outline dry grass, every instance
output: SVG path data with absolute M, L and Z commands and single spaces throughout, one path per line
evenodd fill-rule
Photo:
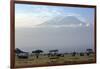
M 46 56 L 39 56 L 39 58 L 38 59 L 34 57 L 32 57 L 32 56 L 27 59 L 20 59 L 16 57 L 15 60 L 15 66 L 20 66 L 31 65 L 35 65 L 33 66 L 37 65 L 41 65 L 54 64 L 68 64 L 80 62 L 86 62 L 84 61 L 89 62 L 94 62 L 95 60 L 94 56 L 93 55 L 91 56 L 85 56 L 87 55 L 83 56 L 79 56 L 79 55 L 74 56 L 68 55 L 63 56 L 65 57 L 60 57 L 56 59 L 51 59 Z

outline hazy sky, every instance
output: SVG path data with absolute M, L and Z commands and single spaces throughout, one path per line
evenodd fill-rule
M 50 6 L 38 5 L 34 5 L 20 4 L 15 4 L 15 16 L 16 14 L 15 21 L 17 22 L 16 27 L 28 27 L 43 23 L 43 22 L 48 20 L 54 17 L 59 16 L 75 16 L 79 18 L 80 19 L 85 22 L 92 23 L 94 22 L 94 14 L 93 16 L 94 12 L 94 8 L 84 8 L 70 7 L 64 7 Z M 33 22 L 34 20 L 34 24 Z
M 31 51 L 37 49 L 42 49 L 46 51 L 53 49 L 58 49 L 62 51 L 62 52 L 75 51 L 85 51 L 86 48 L 92 48 L 93 50 L 94 44 L 93 31 L 94 13 L 94 8 L 87 8 L 69 7 L 61 7 L 53 6 L 35 5 L 19 4 L 15 4 L 15 29 L 16 27 L 15 36 L 15 46 L 16 48 L 20 48 L 26 51 Z M 67 17 L 70 17 L 69 21 L 70 23 L 71 19 L 77 19 L 77 22 L 82 22 L 75 26 L 76 28 L 73 28 L 74 26 L 66 27 L 62 27 L 63 25 L 58 25 L 61 26 L 60 28 L 56 28 L 58 27 L 57 23 L 59 24 L 61 19 L 66 18 L 66 19 L 62 21 L 64 22 L 68 22 Z M 46 23 L 50 24 L 50 22 L 51 22 L 57 25 L 52 28 L 48 26 L 44 28 L 38 28 L 37 26 L 42 24 L 43 26 Z M 56 21 L 58 22 L 56 23 L 55 23 Z M 75 22 L 74 20 L 73 24 Z M 68 23 L 66 23 L 67 26 Z M 71 22 L 70 24 L 72 24 Z

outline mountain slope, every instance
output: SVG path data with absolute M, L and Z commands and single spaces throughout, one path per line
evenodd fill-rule
M 58 16 L 54 18 L 39 25 L 37 26 L 46 26 L 50 25 L 48 26 L 53 25 L 64 25 L 77 24 L 81 24 L 79 23 L 84 24 L 86 24 L 77 18 L 78 17 L 72 16 Z

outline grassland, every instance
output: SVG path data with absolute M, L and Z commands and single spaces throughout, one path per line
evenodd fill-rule
M 39 56 L 39 58 L 37 58 L 34 56 L 29 56 L 29 58 L 27 59 L 21 59 L 16 56 L 15 61 L 15 65 L 16 67 L 25 66 L 31 65 L 35 66 L 42 65 L 49 65 L 62 64 L 74 64 L 88 62 L 86 63 L 91 63 L 95 61 L 95 59 L 94 55 L 86 56 L 88 55 L 81 56 L 79 55 L 73 56 L 70 54 L 68 55 L 64 55 L 64 57 L 55 58 L 54 57 L 50 57 L 42 55 Z M 55 59 L 52 59 L 50 58 L 54 58 Z

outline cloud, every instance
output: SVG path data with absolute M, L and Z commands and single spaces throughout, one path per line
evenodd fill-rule
M 30 13 L 26 14 L 22 13 L 24 14 L 16 14 L 15 17 L 15 27 L 32 27 L 36 25 L 40 24 L 50 19 L 50 17 L 40 16 L 34 16 L 34 15 Z

